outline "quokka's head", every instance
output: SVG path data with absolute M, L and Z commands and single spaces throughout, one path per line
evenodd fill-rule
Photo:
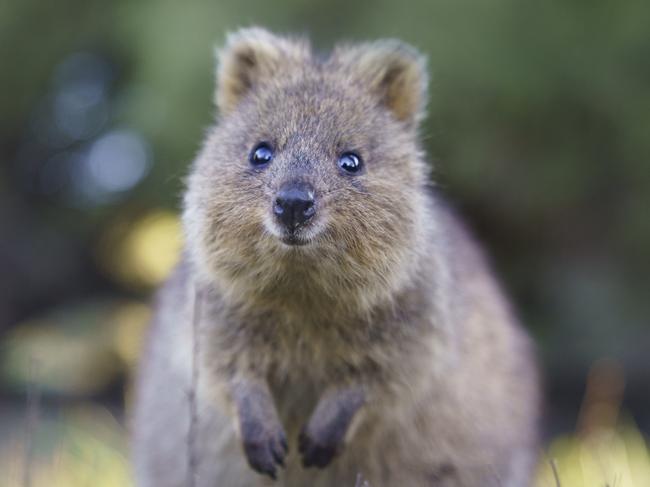
M 218 51 L 216 102 L 219 121 L 210 131 L 190 174 L 184 216 L 188 244 L 195 259 L 212 274 L 227 280 L 247 279 L 261 287 L 267 282 L 282 280 L 289 264 L 295 270 L 307 265 L 315 273 L 326 264 L 336 266 L 339 284 L 355 278 L 371 279 L 376 274 L 390 274 L 411 252 L 426 203 L 423 196 L 428 174 L 417 144 L 417 129 L 424 112 L 427 79 L 424 59 L 414 48 L 395 40 L 338 46 L 326 57 L 314 54 L 306 40 L 281 37 L 259 28 L 247 28 L 229 36 L 225 47 Z

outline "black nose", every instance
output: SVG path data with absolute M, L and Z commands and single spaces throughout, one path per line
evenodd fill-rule
M 311 218 L 315 214 L 314 197 L 314 192 L 312 187 L 306 183 L 291 183 L 282 187 L 277 195 L 273 209 L 277 218 L 292 232 Z

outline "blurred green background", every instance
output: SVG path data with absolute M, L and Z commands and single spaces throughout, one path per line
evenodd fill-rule
M 650 434 L 650 7 L 649 1 L 522 0 L 366 1 L 248 0 L 213 2 L 144 1 L 11 0 L 0 3 L 0 485 L 130 485 L 125 434 L 130 391 L 129 382 L 149 313 L 149 296 L 173 265 L 180 245 L 177 214 L 183 177 L 213 116 L 214 48 L 234 28 L 258 24 L 282 32 L 309 34 L 318 49 L 328 50 L 334 41 L 398 37 L 428 53 L 432 80 L 428 119 L 422 132 L 439 183 L 468 220 L 487 249 L 522 318 L 538 342 L 546 377 L 547 417 L 544 430 L 564 485 L 650 486 L 650 463 L 643 434 Z M 547 462 L 542 463 L 539 485 L 554 485 Z

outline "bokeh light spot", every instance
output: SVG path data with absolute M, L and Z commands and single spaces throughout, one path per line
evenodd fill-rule
M 115 222 L 100 241 L 97 253 L 100 264 L 110 276 L 122 284 L 132 288 L 151 288 L 161 283 L 169 274 L 178 261 L 181 248 L 181 228 L 179 218 L 175 213 L 164 210 L 155 210 L 133 221 L 129 216 Z

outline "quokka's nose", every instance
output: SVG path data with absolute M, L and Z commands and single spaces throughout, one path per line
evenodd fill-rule
M 287 229 L 292 232 L 305 223 L 315 214 L 314 195 L 313 187 L 306 183 L 292 183 L 282 187 L 276 197 L 273 209 L 274 213 Z

